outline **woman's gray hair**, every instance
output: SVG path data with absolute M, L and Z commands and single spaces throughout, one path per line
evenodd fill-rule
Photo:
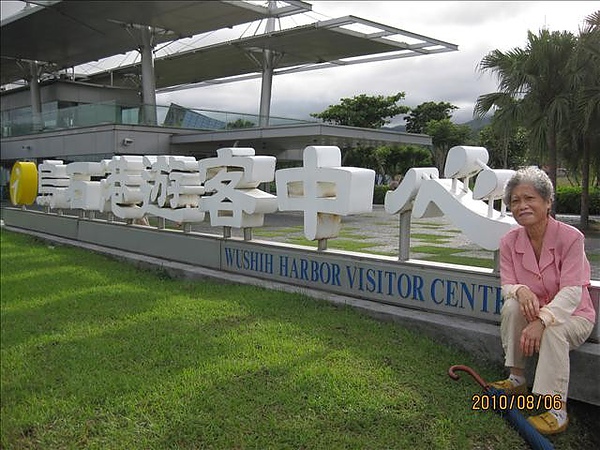
M 553 185 L 548 175 L 542 170 L 536 167 L 531 166 L 517 170 L 516 172 L 509 180 L 506 184 L 504 190 L 504 203 L 509 207 L 513 189 L 521 184 L 528 184 L 532 185 L 538 194 L 546 201 L 550 200 L 552 202 L 554 199 L 554 190 Z

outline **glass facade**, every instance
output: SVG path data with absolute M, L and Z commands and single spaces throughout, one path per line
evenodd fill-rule
M 2 111 L 1 125 L 2 137 L 20 136 L 40 132 L 45 132 L 84 127 L 107 124 L 144 125 L 142 105 L 122 105 L 113 101 L 98 103 L 79 103 L 71 101 L 53 101 L 43 103 L 41 117 L 42 125 L 40 130 L 35 130 L 31 106 Z M 257 115 L 229 112 L 188 108 L 174 104 L 167 106 L 156 105 L 158 122 L 156 126 L 202 130 L 221 130 L 258 127 L 259 119 Z M 270 126 L 310 123 L 308 121 L 271 117 Z

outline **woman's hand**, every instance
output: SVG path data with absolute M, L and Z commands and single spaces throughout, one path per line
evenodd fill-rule
M 544 330 L 544 326 L 540 320 L 536 319 L 528 324 L 523 330 L 521 334 L 520 342 L 520 346 L 522 351 L 525 356 L 531 356 L 535 353 L 539 352 L 542 335 Z
M 519 303 L 521 312 L 528 322 L 531 323 L 536 320 L 539 315 L 539 301 L 536 295 L 526 286 L 522 286 L 517 290 L 516 295 L 517 299 Z

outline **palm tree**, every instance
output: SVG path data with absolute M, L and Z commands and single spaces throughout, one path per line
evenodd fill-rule
M 508 156 L 510 141 L 511 139 L 521 127 L 520 125 L 524 120 L 521 115 L 523 109 L 520 104 L 520 100 L 517 100 L 509 95 L 501 92 L 481 95 L 475 105 L 474 116 L 481 118 L 491 109 L 496 108 L 490 124 L 496 135 L 501 137 L 501 145 L 503 149 L 502 168 L 506 169 L 509 168 L 509 160 Z
M 571 98 L 571 115 L 570 126 L 566 133 L 576 145 L 575 160 L 580 163 L 582 177 L 581 181 L 582 189 L 580 219 L 580 227 L 586 230 L 589 226 L 589 199 L 590 169 L 592 165 L 592 148 L 600 147 L 600 10 L 596 12 L 586 18 L 583 26 L 579 31 L 578 41 L 571 58 L 569 62 Z M 600 163 L 597 151 L 595 157 L 597 167 Z
M 480 96 L 476 103 L 475 112 L 481 117 L 493 107 L 502 109 L 506 126 L 514 120 L 512 125 L 523 124 L 529 131 L 531 149 L 541 158 L 547 158 L 548 173 L 555 187 L 557 178 L 558 147 L 557 142 L 559 129 L 568 117 L 569 105 L 569 81 L 567 64 L 574 50 L 577 40 L 570 32 L 551 32 L 547 30 L 542 30 L 536 35 L 528 31 L 528 42 L 524 49 L 516 48 L 506 53 L 496 49 L 484 57 L 479 66 L 481 71 L 490 71 L 496 74 L 499 84 L 499 92 Z

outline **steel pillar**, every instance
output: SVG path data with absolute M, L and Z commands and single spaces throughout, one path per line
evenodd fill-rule
M 30 93 L 31 97 L 32 119 L 32 125 L 33 131 L 40 131 L 43 127 L 42 113 L 41 98 L 41 94 L 39 85 L 38 72 L 38 66 L 36 62 L 32 61 L 30 63 Z
M 140 30 L 141 43 L 140 48 L 142 76 L 142 91 L 143 111 L 144 123 L 148 125 L 157 125 L 156 100 L 156 89 L 154 67 L 153 42 L 152 44 L 153 32 L 151 27 L 143 26 Z

